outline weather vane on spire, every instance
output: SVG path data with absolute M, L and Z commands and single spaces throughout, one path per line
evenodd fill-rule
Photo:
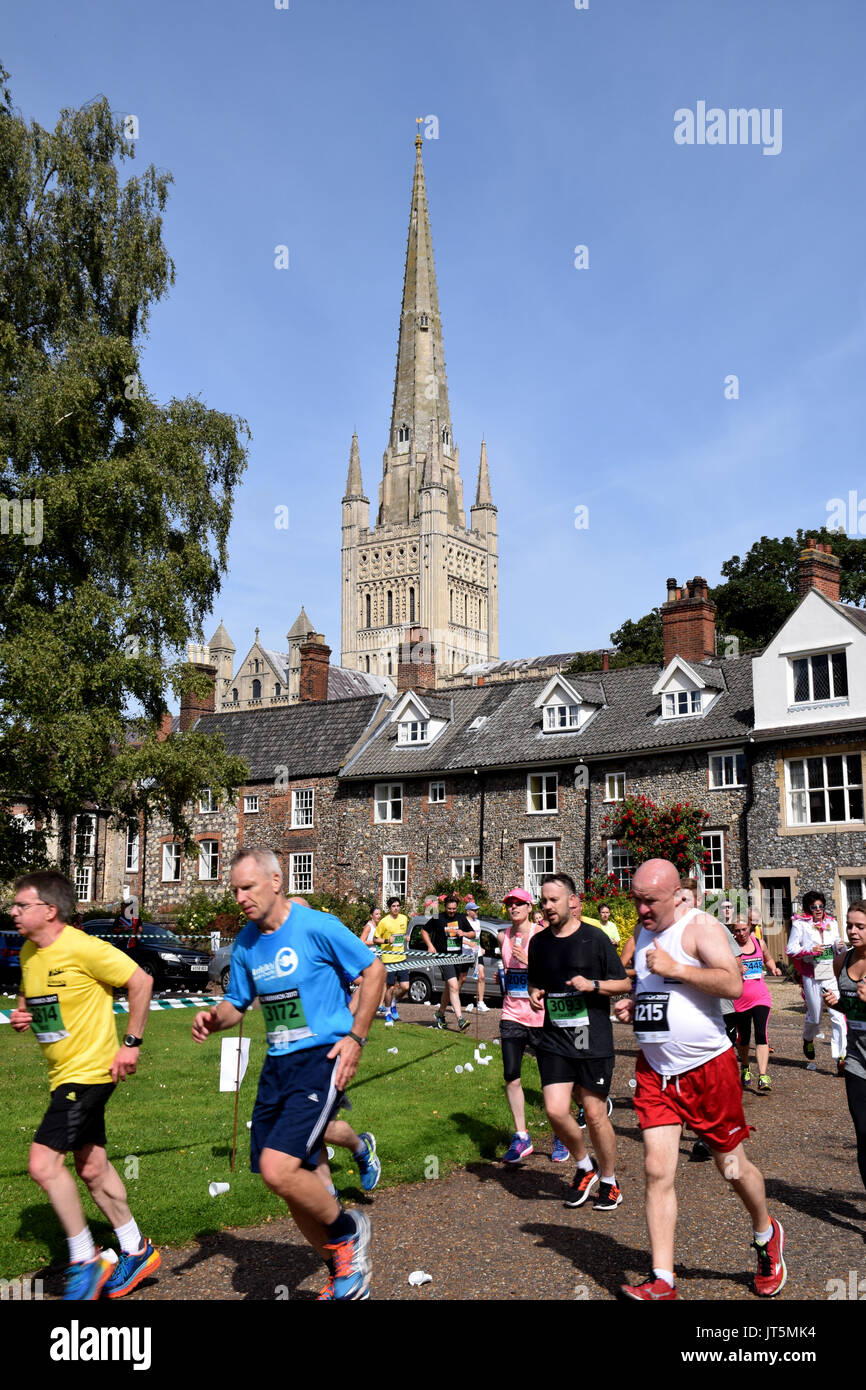
M 417 117 L 416 122 L 417 130 L 415 143 L 416 149 L 420 149 L 422 145 L 422 137 L 420 128 L 426 118 L 423 117 Z

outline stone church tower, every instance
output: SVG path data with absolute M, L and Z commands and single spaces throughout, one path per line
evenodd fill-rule
M 424 629 L 433 645 L 438 673 L 457 671 L 470 662 L 498 658 L 498 556 L 497 511 L 492 501 L 485 443 L 481 448 L 475 500 L 467 531 L 459 462 L 450 415 L 440 314 L 419 130 L 416 153 L 390 434 L 384 455 L 375 524 L 370 528 L 369 501 L 364 492 L 357 435 L 352 438 L 346 492 L 342 504 L 342 665 L 396 678 L 401 643 L 410 624 Z

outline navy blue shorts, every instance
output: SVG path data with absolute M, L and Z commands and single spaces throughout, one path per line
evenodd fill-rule
M 408 983 L 410 976 L 409 969 L 402 966 L 386 966 L 386 982 L 387 986 L 391 986 L 397 983 Z
M 298 1158 L 305 1168 L 315 1169 L 318 1163 L 326 1126 L 343 1104 L 343 1092 L 336 1089 L 333 1079 L 340 1058 L 327 1059 L 333 1043 L 277 1056 L 267 1055 L 261 1073 L 251 1126 L 251 1170 L 258 1173 L 261 1150 L 270 1148 Z

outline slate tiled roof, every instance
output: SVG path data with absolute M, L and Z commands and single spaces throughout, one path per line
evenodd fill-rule
M 385 694 L 392 697 L 396 692 L 395 683 L 389 677 L 338 666 L 330 666 L 328 677 L 328 701 L 343 700 L 371 694 Z
M 707 715 L 662 721 L 660 699 L 651 692 L 660 672 L 657 667 L 647 666 L 611 670 L 599 676 L 606 702 L 580 732 L 548 734 L 542 731 L 542 712 L 533 705 L 547 682 L 547 677 L 453 690 L 454 719 L 430 746 L 401 746 L 388 738 L 387 725 L 343 769 L 342 775 L 351 778 L 539 764 L 635 753 L 684 746 L 721 744 L 747 738 L 753 723 L 752 654 L 700 666 L 715 678 L 724 675 L 724 687 Z M 484 722 L 473 730 L 469 726 L 481 717 Z
M 382 696 L 366 696 L 361 698 L 304 703 L 288 706 L 204 715 L 194 725 L 195 731 L 207 733 L 221 732 L 229 753 L 242 757 L 249 766 L 249 782 L 274 781 L 276 767 L 286 767 L 288 777 L 328 775 L 336 772 L 379 709 Z
M 857 625 L 860 629 L 866 631 L 866 609 L 861 608 L 851 605 L 846 605 L 838 602 L 835 606 L 851 621 Z

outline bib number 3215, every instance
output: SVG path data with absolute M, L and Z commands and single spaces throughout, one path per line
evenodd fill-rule
M 670 997 L 668 993 L 654 993 L 646 992 L 636 996 L 634 1010 L 634 1029 L 637 1042 L 666 1042 L 669 1037 L 668 1006 Z

